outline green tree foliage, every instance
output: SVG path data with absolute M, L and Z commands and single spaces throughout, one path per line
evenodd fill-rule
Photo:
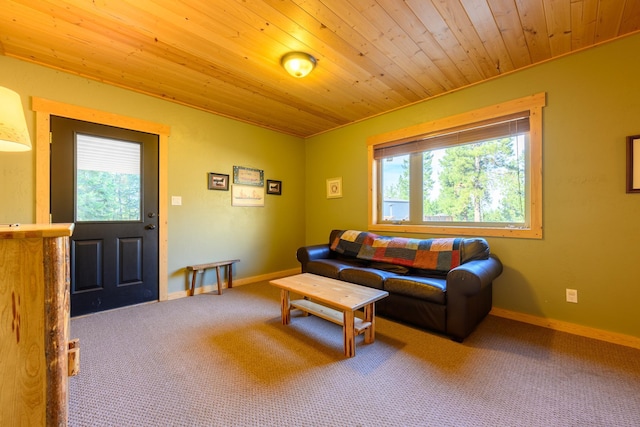
M 140 177 L 136 174 L 128 174 L 97 171 L 78 170 L 77 177 L 77 221 L 103 221 L 140 220 Z
M 424 215 L 428 215 L 428 213 L 437 211 L 437 202 L 431 200 L 430 196 L 434 189 L 435 182 L 433 178 L 433 161 L 434 155 L 433 151 L 428 151 L 423 153 L 422 166 L 422 181 L 423 203 L 423 209 Z
M 410 173 L 409 156 L 403 156 L 402 171 L 397 181 L 393 183 L 385 188 L 384 199 L 409 200 L 410 188 Z M 433 152 L 429 151 L 423 153 L 423 173 L 422 177 L 423 181 L 423 192 L 427 194 L 432 191 L 434 185 L 434 181 L 432 177 L 432 172 Z M 426 207 L 430 201 L 426 200 L 425 205 Z
M 441 188 L 437 203 L 440 210 L 451 216 L 453 221 L 476 222 L 487 222 L 492 221 L 503 222 L 524 221 L 524 198 L 522 193 L 524 172 L 524 163 L 519 164 L 510 137 L 468 145 L 448 148 L 441 162 L 442 169 L 439 176 Z

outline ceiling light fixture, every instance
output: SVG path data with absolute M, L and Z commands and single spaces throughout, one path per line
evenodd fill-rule
M 314 68 L 317 62 L 317 60 L 310 54 L 303 52 L 290 52 L 283 56 L 281 60 L 281 64 L 290 75 L 297 78 L 302 78 L 309 74 Z
M 0 87 L 0 151 L 12 151 L 14 152 L 31 150 L 31 143 L 20 97 L 17 93 L 4 87 Z

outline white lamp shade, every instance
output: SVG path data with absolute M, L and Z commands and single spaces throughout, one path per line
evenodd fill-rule
M 287 72 L 294 77 L 299 78 L 305 77 L 307 75 L 313 70 L 316 64 L 316 59 L 309 54 L 302 52 L 290 52 L 282 57 L 281 63 Z
M 0 151 L 26 151 L 31 150 L 31 143 L 20 97 L 17 93 L 4 87 L 0 87 Z

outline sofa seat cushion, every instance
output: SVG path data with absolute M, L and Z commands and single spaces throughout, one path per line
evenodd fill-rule
M 339 275 L 339 279 L 344 281 L 382 290 L 383 290 L 383 283 L 387 278 L 395 276 L 395 273 L 386 271 L 369 268 L 355 267 L 349 267 L 340 271 Z
M 339 275 L 342 270 L 346 268 L 353 267 L 359 263 L 352 263 L 348 261 L 341 260 L 335 259 L 316 259 L 308 262 L 306 266 L 306 272 L 336 279 L 339 279 Z
M 368 267 L 373 269 L 382 270 L 396 274 L 404 275 L 411 271 L 406 267 L 399 265 L 392 264 L 379 262 L 373 262 L 368 265 Z
M 393 293 L 407 296 L 429 301 L 435 303 L 445 305 L 446 279 L 431 278 L 416 276 L 393 276 L 385 280 L 384 285 L 384 290 Z

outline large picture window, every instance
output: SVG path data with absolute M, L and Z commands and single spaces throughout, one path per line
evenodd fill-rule
M 541 238 L 541 110 L 544 105 L 544 94 L 540 94 L 372 138 L 369 142 L 369 153 L 372 193 L 370 199 L 371 213 L 371 230 Z

